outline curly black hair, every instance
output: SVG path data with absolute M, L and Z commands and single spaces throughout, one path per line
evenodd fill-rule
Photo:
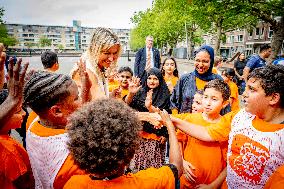
M 142 128 L 141 124 L 133 110 L 124 103 L 114 99 L 102 99 L 90 103 L 84 106 L 72 115 L 67 126 L 67 130 L 69 137 L 68 147 L 76 162 L 82 170 L 100 177 L 106 177 L 119 174 L 131 161 L 138 146 L 140 139 L 138 134 Z
M 284 101 L 283 97 L 284 93 L 284 66 L 282 65 L 269 65 L 267 66 L 258 68 L 254 70 L 249 74 L 248 79 L 252 78 L 256 79 L 260 82 L 261 86 L 264 90 L 266 95 L 268 96 L 274 93 L 279 93 L 280 95 L 280 105 L 283 109 L 284 105 Z
M 225 101 L 229 100 L 230 94 L 231 96 L 231 91 L 229 85 L 222 80 L 218 79 L 215 79 L 210 81 L 205 85 L 204 90 L 204 91 L 208 88 L 212 88 L 222 93 L 223 100 Z

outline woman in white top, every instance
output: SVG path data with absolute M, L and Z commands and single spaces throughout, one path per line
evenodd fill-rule
M 109 95 L 108 90 L 108 80 L 106 74 L 108 72 L 112 69 L 116 67 L 116 63 L 121 52 L 121 47 L 119 39 L 116 34 L 115 34 L 110 30 L 105 28 L 98 27 L 94 31 L 90 44 L 86 52 L 81 56 L 81 61 L 85 62 L 87 72 L 89 76 L 92 83 L 91 91 L 92 99 L 96 99 L 110 96 Z M 81 86 L 79 76 L 77 65 L 76 65 L 71 73 L 72 77 L 76 82 L 79 88 Z

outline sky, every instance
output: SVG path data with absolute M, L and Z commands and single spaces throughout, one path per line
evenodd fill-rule
M 0 7 L 3 7 L 5 11 L 4 13 L 3 20 L 10 24 L 22 24 L 45 25 L 68 26 L 72 26 L 72 20 L 80 20 L 83 27 L 97 27 L 99 26 L 104 27 L 126 29 L 133 28 L 134 25 L 131 23 L 130 19 L 135 12 L 146 10 L 147 8 L 151 8 L 152 0 L 0 0 Z

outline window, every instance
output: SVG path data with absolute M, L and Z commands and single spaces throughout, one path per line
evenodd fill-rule
M 243 42 L 243 35 L 238 35 L 237 38 L 237 42 Z
M 268 38 L 272 38 L 273 34 L 273 29 L 272 31 L 271 27 L 269 27 L 269 33 Z
M 259 36 L 260 32 L 260 28 L 256 28 L 255 35 Z
M 232 34 L 230 37 L 230 42 L 233 43 L 234 43 L 234 36 Z

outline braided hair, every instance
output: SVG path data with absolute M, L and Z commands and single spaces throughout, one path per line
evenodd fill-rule
M 44 111 L 56 104 L 63 101 L 67 97 L 70 95 L 68 88 L 73 82 L 71 78 L 68 76 L 61 74 L 52 73 L 43 71 L 36 71 L 30 78 L 26 83 L 24 87 L 24 104 L 28 106 L 34 111 L 38 114 L 39 113 Z

